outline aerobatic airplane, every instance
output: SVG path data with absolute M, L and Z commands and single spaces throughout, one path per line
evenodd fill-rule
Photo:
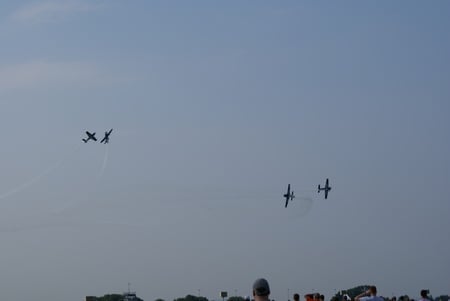
M 287 193 L 282 196 L 286 199 L 285 208 L 287 207 L 289 200 L 291 200 L 291 201 L 295 198 L 294 193 L 294 191 L 291 192 L 290 189 L 290 184 L 288 184 Z
M 104 137 L 100 142 L 100 143 L 104 143 L 105 144 L 109 143 L 109 136 L 113 130 L 112 128 L 109 132 L 105 132 L 105 136 Z
M 86 132 L 87 137 L 88 135 L 87 139 L 81 139 L 86 143 L 90 140 L 98 141 L 97 140 L 95 136 L 96 133 L 94 132 L 95 133 L 91 133 L 87 131 Z
M 331 189 L 331 187 L 329 185 L 329 180 L 327 177 L 325 187 L 321 188 L 319 183 L 318 188 L 318 192 L 319 194 L 322 189 L 325 193 L 325 199 L 327 199 L 328 193 Z

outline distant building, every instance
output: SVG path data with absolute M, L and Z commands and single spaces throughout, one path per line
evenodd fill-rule
M 137 297 L 135 292 L 132 292 L 128 291 L 130 292 L 125 292 L 123 295 L 123 301 L 140 301 L 143 300 Z

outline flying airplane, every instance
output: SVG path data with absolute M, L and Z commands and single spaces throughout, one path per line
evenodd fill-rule
M 95 136 L 96 133 L 95 132 L 91 134 L 90 132 L 86 131 L 86 135 L 88 136 L 87 139 L 81 139 L 86 143 L 90 140 L 98 141 L 97 140 Z
M 289 200 L 291 200 L 291 201 L 295 198 L 294 193 L 294 191 L 291 192 L 290 189 L 290 184 L 288 184 L 287 193 L 282 196 L 286 199 L 285 208 L 287 207 Z
M 105 136 L 104 137 L 100 142 L 100 143 L 104 143 L 105 144 L 109 143 L 109 136 L 113 130 L 112 128 L 109 132 L 105 132 Z
M 327 199 L 328 193 L 331 189 L 331 187 L 329 185 L 329 180 L 327 177 L 325 187 L 321 188 L 319 183 L 318 188 L 318 192 L 319 194 L 322 189 L 325 193 L 325 199 Z

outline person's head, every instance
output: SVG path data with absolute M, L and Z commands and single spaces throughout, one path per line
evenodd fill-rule
M 319 298 L 319 300 L 324 301 L 325 298 L 324 295 L 320 295 Z
M 422 289 L 424 290 L 421 290 L 420 294 L 422 298 L 427 298 L 429 293 L 429 290 L 428 290 Z
M 296 292 L 293 296 L 294 301 L 299 301 L 300 295 L 297 293 Z
M 256 299 L 259 297 L 268 298 L 268 297 L 270 294 L 270 288 L 267 280 L 263 278 L 258 278 L 253 284 L 253 295 L 255 298 Z
M 376 286 L 370 286 L 369 289 L 371 295 L 376 296 L 377 294 L 377 290 Z

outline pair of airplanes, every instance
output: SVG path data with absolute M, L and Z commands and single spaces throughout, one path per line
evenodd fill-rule
M 90 140 L 97 141 L 97 138 L 95 136 L 96 133 L 91 133 L 88 131 L 86 131 L 87 138 L 85 139 L 83 138 L 84 143 L 86 143 Z M 99 142 L 105 144 L 109 143 L 109 135 L 112 133 L 113 129 L 110 129 L 110 131 L 105 132 L 104 138 Z
M 289 201 L 293 201 L 294 197 L 295 199 L 294 191 L 291 191 L 290 188 L 290 184 L 288 184 L 287 193 L 282 196 L 286 199 L 285 205 L 285 209 L 288 205 Z M 326 180 L 325 187 L 320 188 L 320 183 L 318 186 L 318 193 L 320 193 L 320 191 L 324 191 L 325 195 L 325 199 L 327 199 L 328 195 L 328 193 L 331 189 L 331 186 L 329 186 L 329 179 L 327 178 Z

